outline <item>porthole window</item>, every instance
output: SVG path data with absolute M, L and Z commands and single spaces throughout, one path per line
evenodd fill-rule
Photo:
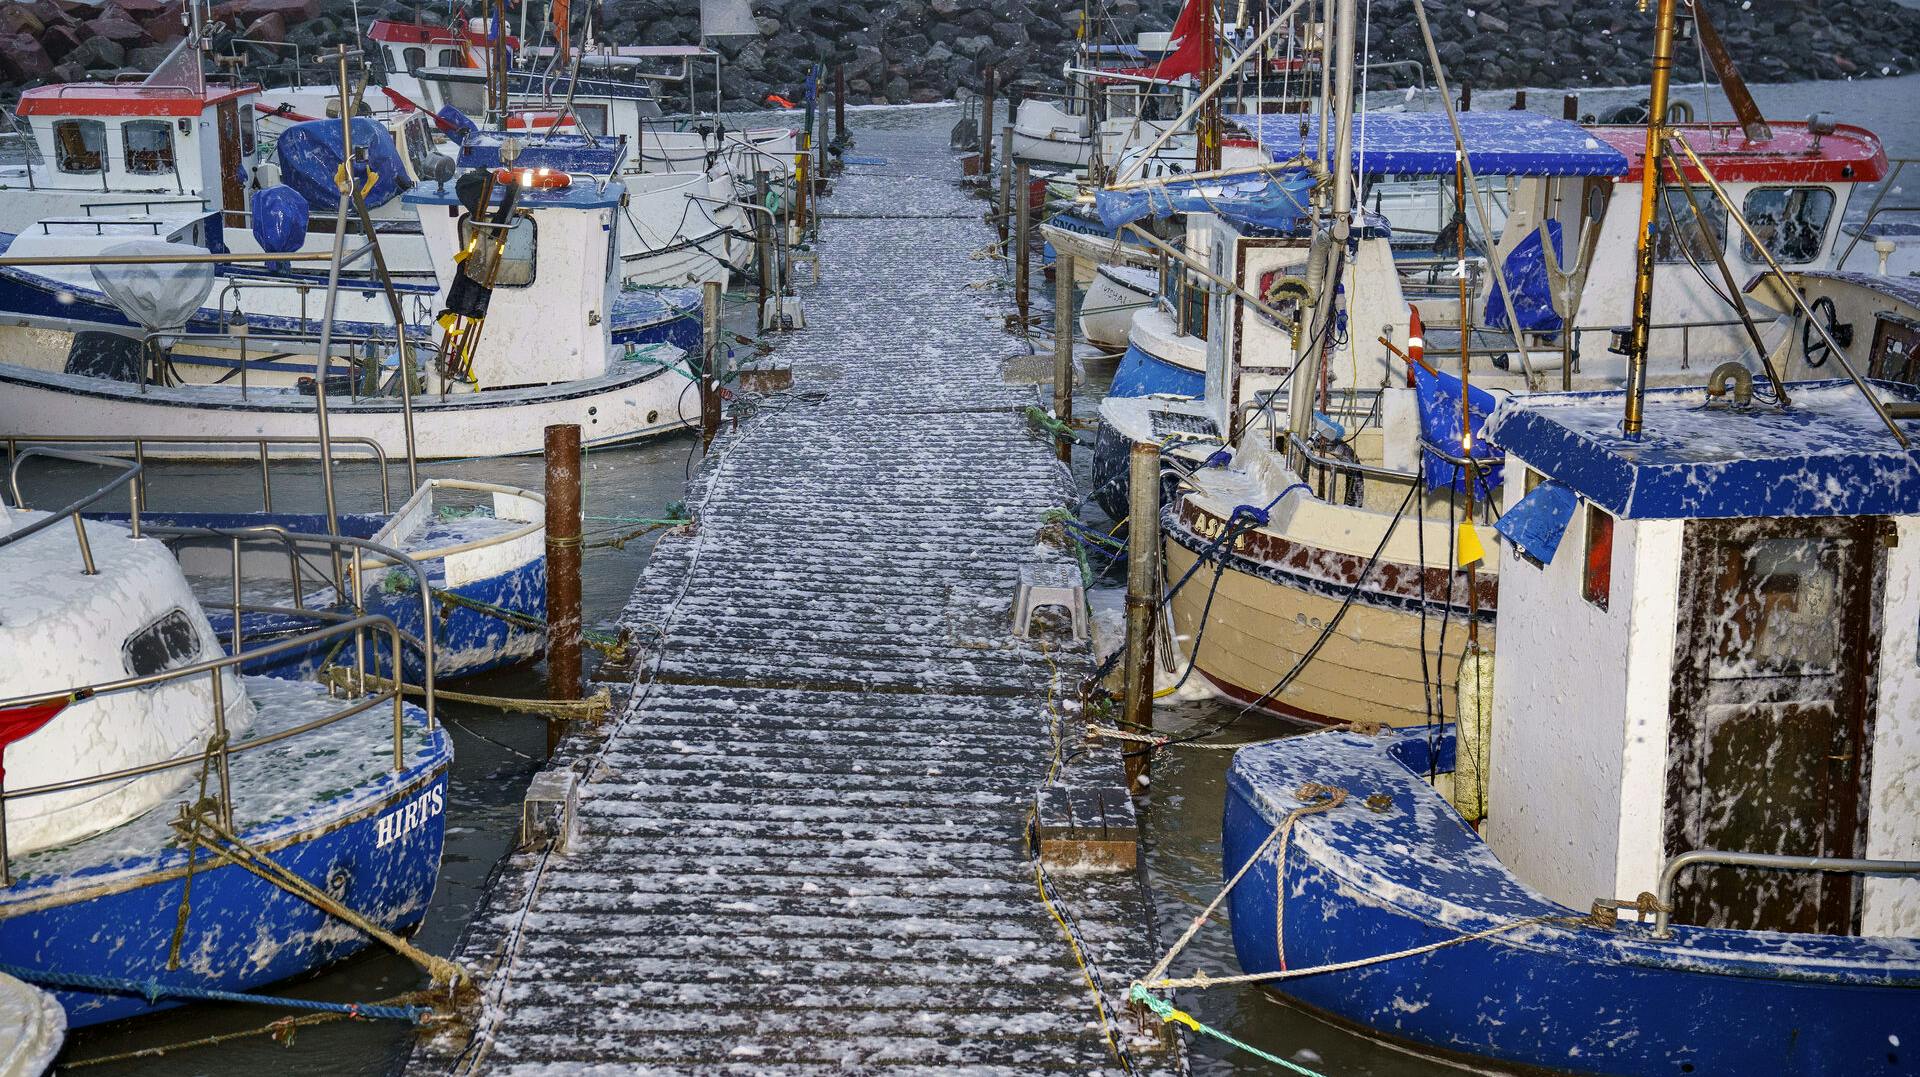
M 202 647 L 202 641 L 194 623 L 183 610 L 176 608 L 128 637 L 122 647 L 124 668 L 131 676 L 148 676 L 189 665 L 198 660 Z

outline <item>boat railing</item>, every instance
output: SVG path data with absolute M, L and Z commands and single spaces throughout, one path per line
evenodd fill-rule
M 128 199 L 83 204 L 80 208 L 83 216 L 93 217 L 96 210 L 110 210 L 123 211 L 136 210 L 143 215 L 153 215 L 154 206 L 170 209 L 191 206 L 203 212 L 207 209 L 208 199 L 190 195 L 163 196 Z
M 1882 182 L 1860 225 L 1854 230 L 1846 247 L 1832 264 L 1836 269 L 1844 266 L 1872 222 L 1882 212 L 1920 212 L 1920 206 L 1896 206 L 1883 208 L 1883 201 L 1889 193 L 1899 188 L 1898 180 L 1907 165 L 1920 162 L 1920 158 L 1897 157 L 1888 159 L 1894 167 Z
M 1658 884 L 1653 938 L 1664 940 L 1672 937 L 1671 915 L 1673 894 L 1680 874 L 1691 867 L 1707 864 L 1788 871 L 1888 875 L 1920 875 L 1920 860 L 1899 860 L 1808 856 L 1705 849 L 1684 852 L 1668 860 L 1661 873 Z
M 398 337 L 381 334 L 352 335 L 336 332 L 330 335 L 316 332 L 285 330 L 256 334 L 245 321 L 238 321 L 228 332 L 190 332 L 162 330 L 147 334 L 148 341 L 165 341 L 169 346 L 185 343 L 214 344 L 238 348 L 239 387 L 242 399 L 248 399 L 250 391 L 249 369 L 257 365 L 278 361 L 288 347 L 312 348 L 315 353 L 316 371 L 320 358 L 317 353 L 323 341 L 327 346 L 326 367 L 328 376 L 336 376 L 335 367 L 342 368 L 348 376 L 347 391 L 350 400 L 357 403 L 361 398 L 386 395 L 363 390 L 361 377 L 368 373 L 369 360 L 377 361 L 381 347 L 399 347 Z M 146 364 L 141 364 L 137 387 L 143 394 L 147 389 Z M 279 351 L 269 349 L 258 357 L 250 354 L 256 345 L 279 345 Z M 427 346 L 415 342 L 416 350 Z
M 123 485 L 128 487 L 129 493 L 131 529 L 134 537 L 140 537 L 140 498 L 136 481 L 144 471 L 144 465 L 95 454 L 55 448 L 35 447 L 21 451 L 13 450 L 8 476 L 14 506 L 23 510 L 27 508 L 19 483 L 20 466 L 27 460 L 34 457 L 64 460 L 118 469 L 119 473 L 91 491 L 45 517 L 0 536 L 0 547 L 10 545 L 55 525 L 63 519 L 71 519 L 76 533 L 76 541 L 84 575 L 98 575 L 97 569 L 81 513 Z
M 234 447 L 236 457 L 249 448 L 258 460 L 260 511 L 274 512 L 271 449 L 277 446 L 320 446 L 318 436 L 289 435 L 66 435 L 3 436 L 16 475 L 23 452 L 21 445 L 74 444 L 97 446 L 120 446 L 133 457 L 133 489 L 134 525 L 138 534 L 138 512 L 148 509 L 147 484 L 144 466 L 150 448 L 158 446 Z M 378 468 L 382 513 L 392 513 L 388 458 L 378 440 L 367 436 L 335 436 L 330 439 L 333 448 L 366 453 Z M 85 457 L 87 462 L 103 462 L 125 467 L 125 462 L 110 455 L 112 449 L 100 455 L 28 449 L 26 453 L 70 459 Z M 21 503 L 16 479 L 14 490 L 15 503 Z
M 361 677 L 351 683 L 356 693 L 344 706 L 328 714 L 285 729 L 232 744 L 228 740 L 226 674 L 246 663 L 352 636 L 364 637 L 369 631 L 386 633 L 391 654 L 399 655 L 402 638 L 395 624 L 387 616 L 360 616 L 242 653 L 206 660 L 168 670 L 0 701 L 0 711 L 73 703 L 206 676 L 210 683 L 213 734 L 205 749 L 95 775 L 0 791 L 0 886 L 11 886 L 12 878 L 7 843 L 6 806 L 13 801 L 120 782 L 187 767 L 206 766 L 216 788 L 214 794 L 220 821 L 230 832 L 233 828 L 233 797 L 230 762 L 234 755 L 263 748 L 337 723 L 391 701 L 392 707 L 392 770 L 396 775 L 405 771 L 405 704 L 399 678 L 382 682 Z
M 369 572 L 395 567 L 405 571 L 420 600 L 422 635 L 417 637 L 395 626 L 397 639 L 423 656 L 421 691 L 428 729 L 436 724 L 433 599 L 432 587 L 419 559 L 393 547 L 358 537 L 295 532 L 275 524 L 235 527 L 155 525 L 148 533 L 177 544 L 196 539 L 225 542 L 230 558 L 231 649 L 235 655 L 244 651 L 243 613 L 276 614 L 314 620 L 342 622 L 369 616 L 365 603 Z M 292 607 L 245 602 L 241 589 L 246 576 L 243 555 L 249 545 L 273 545 L 286 554 L 293 603 Z M 353 615 L 309 607 L 304 596 L 309 582 L 330 586 L 340 604 L 352 607 Z M 355 632 L 351 671 L 357 685 L 364 682 L 368 670 L 365 632 Z M 387 652 L 393 659 L 390 672 L 400 688 L 402 651 L 396 647 Z M 307 558 L 310 551 L 325 549 L 332 565 L 315 564 Z M 427 557 L 442 557 L 446 551 L 434 551 Z

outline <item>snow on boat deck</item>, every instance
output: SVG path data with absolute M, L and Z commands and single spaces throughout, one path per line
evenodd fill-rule
M 1008 613 L 1018 566 L 1035 554 L 1042 513 L 1069 498 L 1072 480 L 1025 427 L 1033 390 L 1003 384 L 1000 361 L 1018 349 L 979 288 L 997 269 L 970 256 L 989 241 L 979 203 L 962 193 L 940 129 L 862 132 L 861 147 L 886 163 L 849 166 L 826 205 L 821 285 L 806 291 L 810 328 L 782 341 L 797 387 L 717 442 L 689 496 L 697 527 L 660 542 L 622 618 L 641 648 L 634 702 L 601 741 L 569 737 L 554 760 L 583 774 L 576 836 L 566 854 L 518 853 L 503 863 L 457 959 L 481 974 L 484 1001 L 473 1042 L 430 1041 L 415 1051 L 408 1072 L 444 1074 L 451 1058 L 486 1074 L 820 1073 L 1117 1074 L 1079 968 L 1037 893 L 1023 834 L 1053 750 L 1047 709 L 1090 665 L 1085 650 L 1014 640 Z M 1158 953 L 1149 903 L 1136 874 L 1056 877 L 1118 1019 L 1119 1037 L 1136 1027 L 1117 1002 Z M 1138 1073 L 1178 1072 L 1182 1059 L 1133 1042 Z M 1107 757 L 1086 769 L 1117 786 L 1118 759 Z

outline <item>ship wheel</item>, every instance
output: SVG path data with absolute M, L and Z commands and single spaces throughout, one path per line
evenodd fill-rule
M 1817 369 L 1824 365 L 1833 354 L 1828 339 L 1843 349 L 1851 345 L 1852 325 L 1838 322 L 1837 310 L 1831 298 L 1822 295 L 1811 303 L 1808 316 L 1801 328 L 1802 349 L 1806 364 L 1810 368 Z M 1827 331 L 1824 336 L 1820 333 L 1820 327 Z M 1819 327 L 1813 323 L 1818 319 Z

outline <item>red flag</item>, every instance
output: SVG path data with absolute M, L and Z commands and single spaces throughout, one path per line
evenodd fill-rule
M 73 702 L 80 698 L 77 693 L 54 701 L 0 710 L 0 788 L 5 786 L 4 753 L 7 746 L 36 732 Z
M 1208 55 L 1203 8 L 1212 0 L 1188 0 L 1168 35 L 1175 45 L 1174 50 L 1151 67 L 1128 69 L 1118 73 L 1167 80 L 1201 73 L 1206 68 Z

